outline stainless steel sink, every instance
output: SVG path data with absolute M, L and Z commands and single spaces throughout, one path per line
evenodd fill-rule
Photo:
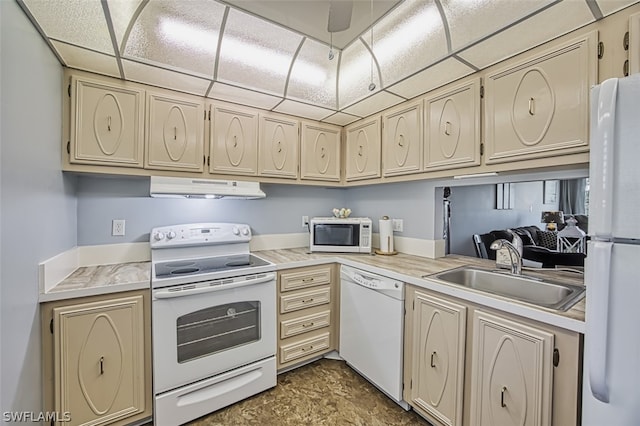
M 552 309 L 563 311 L 567 310 L 584 297 L 585 287 L 567 284 L 525 275 L 517 275 L 468 267 L 463 267 L 428 276 L 431 278 L 481 291 L 514 299 Z

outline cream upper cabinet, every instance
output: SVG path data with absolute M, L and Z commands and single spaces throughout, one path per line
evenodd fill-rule
M 53 355 L 54 389 L 53 393 L 54 409 L 57 413 L 70 413 L 71 421 L 64 425 L 101 425 L 112 424 L 145 412 L 150 416 L 151 408 L 147 402 L 149 389 L 145 389 L 145 326 L 142 294 L 123 297 L 112 297 L 97 301 L 72 303 L 67 305 L 58 305 L 52 309 Z
M 72 95 L 71 100 L 70 163 L 110 165 L 111 166 L 143 167 L 144 107 L 144 91 L 131 85 L 91 80 L 83 77 L 71 76 Z
M 422 135 L 422 100 L 417 102 L 407 103 L 388 111 L 383 114 L 382 148 L 383 154 L 383 175 L 388 176 L 414 173 L 422 171 L 423 146 Z
M 552 413 L 553 362 L 554 336 L 550 333 L 481 311 L 475 311 L 473 319 L 474 330 L 471 381 L 471 424 L 479 426 L 523 425 L 550 426 Z
M 346 172 L 345 176 L 347 181 L 380 177 L 381 173 L 381 116 L 377 115 L 357 122 L 347 127 L 346 128 Z
M 260 114 L 259 119 L 259 137 L 258 144 L 259 150 L 258 155 L 259 167 L 258 172 L 260 176 L 265 176 L 292 179 L 296 179 L 298 175 L 299 161 L 300 129 L 300 125 L 299 121 L 287 117 L 265 114 Z
M 449 88 L 429 96 L 424 100 L 424 111 L 425 115 L 424 126 L 424 167 L 425 171 L 480 165 L 480 89 L 481 85 L 480 78 L 475 78 L 469 82 Z
M 322 123 L 308 122 L 302 122 L 301 157 L 301 178 L 309 180 L 340 181 L 340 151 L 341 127 Z
M 200 98 L 186 95 L 180 96 L 174 94 L 170 96 L 160 93 L 147 93 L 147 123 L 145 168 L 151 169 L 189 171 L 199 172 L 203 171 L 204 155 L 204 104 Z
M 466 307 L 420 291 L 415 291 L 412 316 L 413 330 L 412 346 L 413 348 L 410 399 L 412 405 L 425 411 L 431 419 L 443 424 L 453 426 L 462 425 L 466 326 Z
M 588 151 L 589 109 L 589 93 L 591 86 L 597 83 L 597 58 L 596 54 L 597 32 L 591 32 L 583 37 L 564 44 L 538 56 L 491 73 L 485 78 L 486 112 L 486 163 L 490 164 Z
M 210 140 L 210 166 L 209 171 L 212 173 L 246 175 L 257 175 L 258 161 L 257 137 L 258 133 L 258 115 L 257 111 L 243 108 L 214 105 L 211 124 Z

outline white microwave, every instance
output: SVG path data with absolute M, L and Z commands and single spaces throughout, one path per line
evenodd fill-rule
M 372 227 L 372 222 L 370 218 L 346 218 L 324 217 L 316 217 L 311 219 L 309 223 L 310 229 L 310 252 L 337 252 L 360 253 L 371 253 Z

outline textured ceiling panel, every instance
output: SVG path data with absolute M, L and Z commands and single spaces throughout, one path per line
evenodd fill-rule
M 318 107 L 289 100 L 285 100 L 273 110 L 274 111 L 315 120 L 320 120 L 332 114 L 334 111 L 327 109 Z
M 396 95 L 383 91 L 377 93 L 345 109 L 344 112 L 362 117 L 366 117 L 373 114 L 400 103 L 404 101 L 404 99 Z
M 453 58 L 449 58 L 394 85 L 390 86 L 387 90 L 407 98 L 411 98 L 427 92 L 462 77 L 474 73 L 473 69 Z
M 57 1 L 45 0 L 24 0 L 25 5 L 48 37 L 60 40 L 72 44 L 113 55 L 115 54 L 109 33 L 102 6 L 100 1 L 74 0 Z
M 133 26 L 124 48 L 124 56 L 167 65 L 209 78 L 213 77 L 219 32 L 225 7 L 214 1 L 162 1 L 150 1 L 143 10 Z M 207 13 L 202 12 L 207 9 Z
M 68 67 L 102 74 L 120 78 L 120 74 L 116 58 L 114 57 L 60 42 L 52 41 L 54 47 L 65 63 Z
M 140 6 L 144 0 L 107 0 L 108 7 L 113 25 L 116 38 L 118 45 L 118 49 L 122 52 L 122 45 L 125 34 L 130 22 L 133 18 L 136 11 Z
M 452 49 L 455 51 L 492 33 L 507 26 L 517 20 L 522 18 L 554 1 L 552 0 L 472 0 L 441 0 L 450 29 Z M 569 0 L 572 4 L 575 0 Z
M 127 60 L 123 60 L 123 67 L 126 80 L 134 81 L 151 85 L 204 96 L 211 82 L 207 80 L 163 69 Z
M 381 69 L 382 77 L 384 82 L 394 82 L 424 68 L 442 58 L 448 54 L 446 36 L 440 13 L 434 1 L 414 0 L 407 0 L 374 26 L 374 41 L 373 50 Z M 366 43 L 370 45 L 370 34 L 366 33 L 363 37 Z
M 337 105 L 336 98 L 336 85 L 338 57 L 339 52 L 335 50 L 333 61 L 329 59 L 329 50 L 326 45 L 310 39 L 306 39 L 293 65 L 287 89 L 287 98 L 310 102 L 328 108 L 335 109 Z
M 484 68 L 550 40 L 562 34 L 566 33 L 595 20 L 586 2 L 576 2 L 564 1 L 526 20 L 520 24 L 497 34 L 486 40 L 470 48 L 459 53 L 460 57 L 480 68 Z
M 341 126 L 345 126 L 356 121 L 360 119 L 360 117 L 340 112 L 334 114 L 322 120 L 325 122 Z
M 215 82 L 211 90 L 208 95 L 209 98 L 217 99 L 221 100 L 269 110 L 281 102 L 282 98 L 277 97 L 250 90 L 232 86 L 223 83 Z
M 596 2 L 600 8 L 604 16 L 606 16 L 614 12 L 630 5 L 634 4 L 638 2 L 637 0 L 596 0 Z
M 338 94 L 340 109 L 352 104 L 380 90 L 381 86 L 379 79 L 378 69 L 375 63 L 373 63 L 371 54 L 361 41 L 359 39 L 342 52 L 339 76 L 339 92 Z M 374 91 L 369 91 L 369 86 L 372 81 L 376 86 Z
M 220 53 L 220 61 L 218 69 L 218 80 L 265 92 L 282 96 L 284 94 L 286 78 L 289 72 L 293 57 L 302 40 L 302 36 L 276 25 L 242 12 L 230 10 L 226 25 Z

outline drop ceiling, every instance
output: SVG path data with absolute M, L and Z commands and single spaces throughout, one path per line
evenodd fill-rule
M 306 0 L 265 1 L 249 0 L 17 0 L 64 66 L 174 90 L 341 125 L 345 125 L 465 76 L 629 6 L 639 0 L 375 0 L 354 0 L 349 29 L 331 34 L 327 29 L 330 1 Z

